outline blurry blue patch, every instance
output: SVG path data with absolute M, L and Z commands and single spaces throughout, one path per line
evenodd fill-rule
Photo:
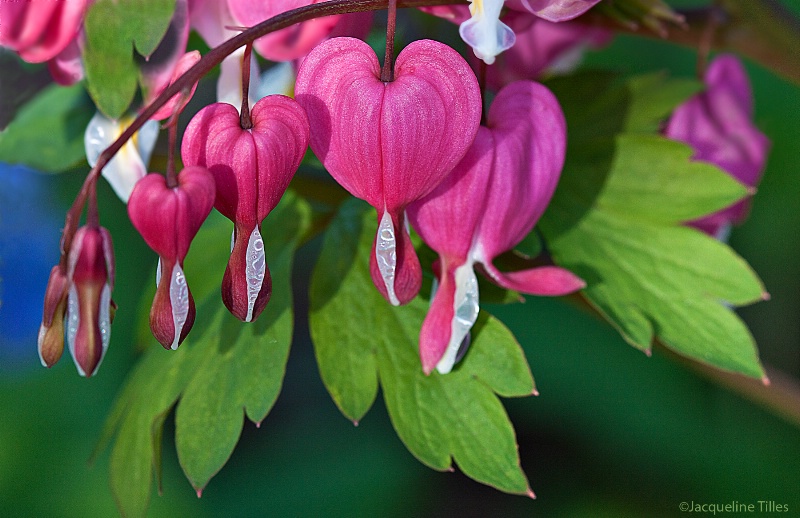
M 63 208 L 55 200 L 54 185 L 50 178 L 26 167 L 0 163 L 0 371 L 39 365 L 37 349 L 37 336 L 41 318 L 44 293 L 50 270 L 58 262 L 60 231 L 64 218 Z

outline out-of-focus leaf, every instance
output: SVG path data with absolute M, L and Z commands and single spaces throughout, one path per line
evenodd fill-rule
M 568 78 L 551 85 L 563 101 L 570 132 L 565 170 L 554 198 L 540 225 L 555 260 L 588 281 L 585 296 L 634 346 L 648 351 L 655 336 L 677 352 L 720 368 L 756 377 L 764 376 L 751 334 L 727 304 L 746 305 L 762 298 L 765 288 L 746 262 L 725 245 L 681 223 L 718 210 L 742 198 L 748 191 L 726 174 L 709 164 L 690 161 L 691 149 L 651 133 L 657 128 L 656 120 L 668 112 L 668 105 L 680 102 L 693 88 L 673 88 L 673 82 L 662 82 L 660 89 L 653 75 L 586 96 L 581 95 L 584 85 L 573 85 Z M 652 106 L 645 102 L 649 97 L 659 100 Z
M 120 118 L 133 100 L 137 87 L 138 71 L 134 58 L 134 50 L 146 58 L 154 51 L 165 34 L 175 7 L 175 0 L 98 0 L 89 9 L 85 22 L 86 44 L 83 57 L 89 92 L 100 110 L 108 117 L 114 119 Z
M 46 172 L 62 172 L 74 166 L 85 158 L 83 135 L 86 127 L 93 114 L 92 104 L 81 83 L 68 87 L 53 85 L 47 87 L 21 109 L 7 128 L 0 132 L 0 162 L 19 163 Z
M 364 204 L 349 201 L 342 208 L 327 232 L 323 249 L 312 279 L 310 325 L 319 367 L 324 383 L 342 413 L 355 422 L 362 418 L 374 401 L 380 380 L 386 406 L 397 433 L 412 453 L 423 463 L 437 470 L 449 470 L 452 460 L 471 478 L 511 493 L 525 494 L 530 490 L 520 465 L 513 428 L 497 396 L 509 397 L 530 395 L 534 390 L 533 380 L 523 353 L 513 336 L 500 322 L 484 312 L 473 330 L 472 345 L 464 360 L 448 375 L 423 375 L 418 355 L 418 335 L 428 306 L 419 297 L 404 307 L 391 307 L 372 285 L 368 265 L 376 225 L 373 215 L 364 212 Z
M 242 323 L 228 313 L 211 284 L 221 279 L 227 257 L 223 254 L 208 254 L 196 247 L 191 250 L 185 264 L 186 278 L 191 288 L 196 282 L 198 295 L 196 328 L 176 352 L 166 351 L 155 343 L 136 366 L 110 415 L 102 441 L 113 440 L 111 459 L 111 488 L 123 513 L 128 516 L 143 516 L 147 509 L 154 474 L 160 474 L 160 441 L 164 418 L 176 403 L 176 444 L 181 465 L 193 486 L 199 491 L 226 462 L 238 440 L 245 416 L 258 423 L 266 416 L 276 399 L 281 387 L 292 336 L 293 319 L 290 278 L 294 249 L 309 224 L 310 212 L 307 204 L 289 192 L 264 223 L 265 247 L 273 284 L 272 298 L 264 312 L 255 323 Z M 225 249 L 229 243 L 230 224 L 220 217 L 204 227 L 194 241 L 207 247 Z

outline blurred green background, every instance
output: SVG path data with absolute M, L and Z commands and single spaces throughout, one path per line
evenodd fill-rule
M 565 301 L 530 297 L 525 304 L 488 308 L 511 328 L 525 349 L 541 396 L 505 402 L 518 434 L 521 459 L 538 499 L 505 495 L 456 473 L 436 473 L 415 460 L 394 434 L 380 399 L 357 427 L 339 414 L 318 377 L 305 319 L 308 277 L 320 244 L 318 238 L 301 249 L 293 276 L 298 317 L 283 393 L 259 430 L 248 421 L 231 460 L 209 484 L 199 501 L 177 464 L 170 418 L 164 431 L 164 496 L 153 495 L 150 516 L 530 516 L 677 516 L 680 502 L 757 504 L 765 500 L 788 506 L 788 515 L 800 514 L 800 426 L 721 386 L 702 371 L 658 348 L 650 359 L 629 346 L 609 326 Z M 113 398 L 136 358 L 133 338 L 141 285 L 152 281 L 147 249 L 129 224 L 124 207 L 103 182 L 100 191 L 102 219 L 115 236 L 118 278 L 114 296 L 119 306 L 112 345 L 96 378 L 80 379 L 67 356 L 51 371 L 40 367 L 34 346 L 48 268 L 57 261 L 59 232 L 66 207 L 82 181 L 81 172 L 49 177 L 3 165 L 0 169 L 0 267 L 2 303 L 0 317 L 0 516 L 114 516 L 117 512 L 108 484 L 108 451 L 90 467 L 87 462 Z M 800 88 L 748 62 L 756 99 L 756 122 L 773 141 L 773 150 L 748 223 L 732 233 L 731 243 L 761 275 L 773 299 L 740 311 L 755 336 L 764 362 L 786 374 L 797 388 L 800 378 L 800 220 L 800 177 L 796 169 L 800 126 Z M 621 35 L 607 49 L 588 55 L 585 65 L 632 73 L 666 69 L 677 75 L 694 75 L 695 53 L 658 41 Z

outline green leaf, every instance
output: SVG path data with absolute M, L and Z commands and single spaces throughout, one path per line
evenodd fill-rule
M 193 486 L 200 491 L 228 460 L 237 442 L 243 425 L 244 416 L 257 423 L 263 420 L 276 400 L 281 387 L 292 336 L 293 318 L 290 278 L 294 252 L 298 241 L 309 225 L 310 211 L 308 205 L 289 191 L 264 223 L 263 232 L 273 287 L 272 299 L 256 323 L 242 323 L 228 313 L 211 284 L 219 282 L 227 260 L 227 255 L 193 248 L 185 262 L 186 277 L 193 290 L 198 286 L 196 328 L 176 352 L 166 351 L 154 342 L 132 372 L 111 413 L 99 445 L 114 439 L 111 456 L 111 486 L 123 514 L 142 517 L 147 510 L 153 477 L 160 478 L 160 445 L 164 419 L 176 403 L 176 445 L 180 463 Z M 207 248 L 226 249 L 231 229 L 230 223 L 218 215 L 206 224 L 195 239 L 195 243 L 205 243 Z
M 725 245 L 681 223 L 728 206 L 747 194 L 746 188 L 712 165 L 690 161 L 691 148 L 654 134 L 658 120 L 693 89 L 688 86 L 670 94 L 662 89 L 672 89 L 675 83 L 648 76 L 617 86 L 610 86 L 590 97 L 579 97 L 584 85 L 573 86 L 566 79 L 552 85 L 557 93 L 572 100 L 564 104 L 570 133 L 567 160 L 558 189 L 540 225 L 555 261 L 588 281 L 584 293 L 591 304 L 617 327 L 627 341 L 648 352 L 654 337 L 681 354 L 717 367 L 755 377 L 764 375 L 751 334 L 727 304 L 742 305 L 762 299 L 765 288 L 746 262 Z M 646 104 L 645 99 L 657 99 L 655 105 Z
M 464 360 L 448 375 L 423 375 L 418 355 L 418 336 L 428 305 L 418 298 L 402 308 L 389 306 L 372 284 L 367 262 L 376 229 L 375 219 L 360 202 L 351 201 L 344 205 L 327 232 L 322 252 L 312 278 L 310 325 L 321 376 L 336 404 L 348 418 L 359 421 L 374 402 L 380 380 L 387 409 L 396 431 L 413 455 L 426 465 L 438 470 L 448 470 L 453 459 L 463 472 L 474 479 L 507 492 L 522 494 L 529 493 L 527 480 L 520 466 L 513 428 L 497 395 L 508 397 L 531 395 L 534 391 L 533 380 L 523 353 L 510 331 L 497 320 L 483 311 L 474 329 L 472 345 Z
M 165 34 L 175 8 L 175 0 L 98 0 L 89 9 L 85 22 L 86 44 L 83 57 L 89 92 L 99 109 L 107 116 L 113 119 L 119 119 L 130 105 L 136 93 L 138 77 L 138 70 L 134 57 L 134 50 L 143 56 L 152 54 Z
M 0 132 L 0 162 L 19 163 L 46 172 L 62 172 L 74 166 L 85 159 L 84 141 L 83 137 L 85 129 L 93 114 L 92 104 L 81 83 L 68 87 L 53 85 L 46 88 L 24 106 L 7 128 Z

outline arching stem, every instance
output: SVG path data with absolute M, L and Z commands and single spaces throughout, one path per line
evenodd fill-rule
M 394 80 L 393 65 L 394 44 L 396 28 L 397 0 L 389 0 L 388 7 L 388 12 L 385 55 L 384 63 L 381 75 L 381 80 L 384 82 L 391 82 Z

